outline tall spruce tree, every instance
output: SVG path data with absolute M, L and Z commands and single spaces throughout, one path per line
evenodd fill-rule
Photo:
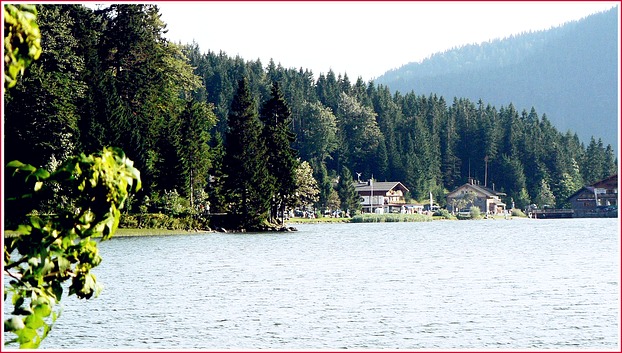
M 195 195 L 200 194 L 205 189 L 208 179 L 208 173 L 211 162 L 209 146 L 209 130 L 216 124 L 216 118 L 210 106 L 202 102 L 198 102 L 190 99 L 187 103 L 186 108 L 179 117 L 179 126 L 180 138 L 177 145 L 179 166 L 178 174 L 180 179 L 183 192 L 190 200 L 191 207 L 195 206 Z
M 334 192 L 331 181 L 329 177 L 324 163 L 316 159 L 312 159 L 312 168 L 314 173 L 313 177 L 317 180 L 319 191 L 318 199 L 316 203 L 315 202 L 315 207 L 319 209 L 322 215 L 329 207 L 329 203 L 331 192 Z
M 226 198 L 231 207 L 229 212 L 237 218 L 237 227 L 245 229 L 257 229 L 267 220 L 274 183 L 274 179 L 268 169 L 266 145 L 261 137 L 262 125 L 259 119 L 255 100 L 251 95 L 247 79 L 245 78 L 239 81 L 238 89 L 233 99 L 228 118 L 228 130 L 225 143 L 225 156 L 223 166 L 225 177 Z
M 291 131 L 291 114 L 279 88 L 278 82 L 274 82 L 272 88 L 272 97 L 262 106 L 260 117 L 263 123 L 262 136 L 265 142 L 267 150 L 267 162 L 269 171 L 275 181 L 270 216 L 271 220 L 275 220 L 281 213 L 281 222 L 283 222 L 286 204 L 291 195 L 293 195 L 296 189 L 296 170 L 298 166 L 297 152 L 291 147 L 295 140 L 295 136 Z
M 344 166 L 341 170 L 339 177 L 339 181 L 337 186 L 337 190 L 339 197 L 341 201 L 341 209 L 344 211 L 349 211 L 351 215 L 355 211 L 361 210 L 361 206 L 358 194 L 354 186 L 353 181 L 352 175 L 349 169 Z
M 207 190 L 209 197 L 208 197 L 210 208 L 209 207 L 210 212 L 219 213 L 223 213 L 227 211 L 226 205 L 225 180 L 223 164 L 224 164 L 225 153 L 224 142 L 221 134 L 217 132 L 213 136 L 210 148 L 211 152 L 211 167 L 209 171 L 209 174 Z

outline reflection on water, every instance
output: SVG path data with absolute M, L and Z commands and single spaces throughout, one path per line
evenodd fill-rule
M 100 244 L 103 263 L 95 272 L 104 289 L 99 298 L 88 301 L 66 298 L 64 311 L 42 348 L 96 349 L 149 348 L 174 349 L 565 349 L 619 349 L 620 246 L 618 221 L 614 219 L 466 221 L 417 223 L 299 225 L 296 233 L 262 234 L 206 234 L 160 237 L 116 238 Z

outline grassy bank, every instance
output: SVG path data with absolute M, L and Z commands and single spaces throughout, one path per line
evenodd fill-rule
M 330 217 L 310 218 L 302 218 L 294 217 L 286 221 L 286 223 L 291 224 L 306 224 L 329 223 L 347 223 L 351 222 L 351 218 L 334 218 Z
M 429 216 L 418 214 L 360 214 L 362 215 L 357 215 L 352 218 L 352 223 L 364 223 L 387 222 L 426 222 L 434 220 L 431 216 Z
M 201 233 L 203 232 L 197 231 L 178 230 L 160 229 L 154 229 L 144 228 L 140 229 L 136 228 L 119 228 L 115 233 L 114 237 L 119 237 L 142 236 L 167 235 L 177 235 L 192 234 Z
M 169 235 L 197 234 L 202 232 L 198 231 L 172 230 L 166 229 L 151 229 L 145 228 L 141 229 L 135 228 L 118 228 L 113 237 L 127 237 L 146 236 Z M 5 237 L 9 238 L 17 235 L 16 231 L 9 230 L 5 230 L 3 233 Z

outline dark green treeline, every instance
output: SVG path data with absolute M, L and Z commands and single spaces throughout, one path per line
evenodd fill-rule
M 508 193 L 508 202 L 514 201 L 517 208 L 541 201 L 552 190 L 557 206 L 563 207 L 567 197 L 586 184 L 592 183 L 617 172 L 617 162 L 611 146 L 606 146 L 594 136 L 586 148 L 573 131 L 560 132 L 550 123 L 545 114 L 539 115 L 535 108 L 518 110 L 512 103 L 498 108 L 485 103 L 455 97 L 450 103 L 442 97 L 418 95 L 414 92 L 391 94 L 386 86 L 363 82 L 360 78 L 352 84 L 346 74 L 338 75 L 331 71 L 315 80 L 312 71 L 301 69 L 283 68 L 272 61 L 264 68 L 260 61 L 246 61 L 239 57 L 229 57 L 224 53 L 202 52 L 195 43 L 184 48 L 197 75 L 203 79 L 205 91 L 194 97 L 213 103 L 220 122 L 226 117 L 233 96 L 224 92 L 232 92 L 240 77 L 249 77 L 252 91 L 259 101 L 266 100 L 270 82 L 279 82 L 288 105 L 292 112 L 292 128 L 297 138 L 294 145 L 303 160 L 309 161 L 316 171 L 324 167 L 329 173 L 315 175 L 321 185 L 326 177 L 335 180 L 343 167 L 362 175 L 362 179 L 394 180 L 403 182 L 411 191 L 411 197 L 419 200 L 426 199 L 430 191 L 441 203 L 446 192 L 466 182 L 470 177 L 491 188 Z M 227 125 L 218 123 L 217 130 L 225 130 Z M 326 192 L 321 193 L 320 199 L 328 199 Z
M 617 172 L 617 162 L 612 149 L 595 137 L 585 146 L 573 132 L 559 132 L 544 115 L 508 104 L 499 108 L 466 99 L 418 95 L 414 92 L 391 94 L 387 87 L 332 72 L 315 77 L 310 70 L 283 68 L 272 61 L 267 64 L 214 52 L 203 53 L 196 44 L 174 44 L 164 38 L 165 24 L 160 20 L 157 7 L 152 5 L 112 5 L 96 12 L 80 5 L 39 5 L 39 22 L 42 33 L 43 54 L 14 89 L 5 93 L 5 161 L 16 160 L 52 168 L 69 155 L 95 151 L 106 145 L 121 146 L 142 172 L 144 190 L 132 203 L 135 213 L 141 208 L 171 212 L 170 199 L 177 196 L 193 206 L 210 200 L 212 211 L 222 211 L 242 193 L 225 195 L 223 191 L 233 186 L 225 179 L 234 172 L 230 156 L 231 118 L 241 109 L 234 100 L 244 79 L 250 100 L 256 102 L 253 127 L 262 126 L 280 105 L 274 105 L 281 94 L 290 115 L 276 112 L 288 124 L 293 135 L 285 133 L 281 124 L 273 126 L 282 138 L 270 141 L 280 145 L 289 140 L 301 160 L 311 164 L 320 189 L 319 208 L 325 207 L 335 196 L 331 185 L 345 168 L 364 179 L 402 181 L 411 191 L 411 197 L 422 201 L 431 191 L 441 203 L 447 191 L 464 183 L 471 177 L 508 194 L 518 208 L 550 197 L 550 189 L 558 206 L 563 206 L 566 198 L 582 186 Z M 283 206 L 278 199 L 294 187 L 285 190 L 270 190 L 273 200 L 258 200 L 267 218 Z M 267 155 L 263 158 L 273 168 L 292 168 L 294 163 L 288 159 L 287 166 L 276 165 L 280 157 Z M 7 190 L 19 191 L 9 176 L 5 176 Z M 284 174 L 266 173 L 266 179 Z

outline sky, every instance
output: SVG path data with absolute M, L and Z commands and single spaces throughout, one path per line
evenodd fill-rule
M 447 2 L 373 1 L 247 2 L 226 1 L 220 2 L 185 2 L 173 1 L 157 3 L 161 9 L 162 19 L 167 25 L 169 39 L 184 44 L 196 42 L 202 52 L 212 51 L 217 52 L 223 51 L 230 56 L 238 55 L 246 60 L 260 59 L 264 67 L 272 60 L 284 67 L 310 69 L 316 78 L 331 69 L 337 74 L 347 74 L 352 82 L 359 77 L 368 82 L 388 71 L 411 62 L 418 62 L 435 53 L 464 45 L 483 42 L 525 32 L 548 29 L 616 6 L 619 2 L 572 1 L 492 2 Z

